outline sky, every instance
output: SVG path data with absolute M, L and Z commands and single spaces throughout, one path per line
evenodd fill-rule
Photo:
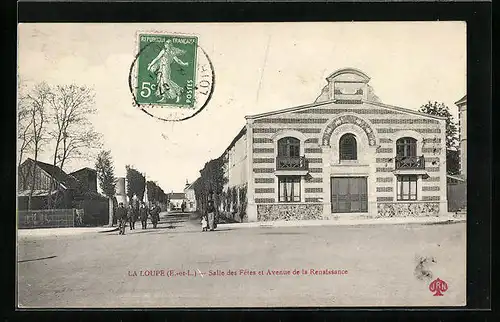
M 129 164 L 147 175 L 147 179 L 156 181 L 167 192 L 181 192 L 186 181 L 193 182 L 206 162 L 220 156 L 245 123 L 245 116 L 312 103 L 326 84 L 325 78 L 337 69 L 351 67 L 360 69 L 371 78 L 370 84 L 383 103 L 415 110 L 428 101 L 445 102 L 456 121 L 458 112 L 454 103 L 466 94 L 466 23 L 458 22 L 317 22 L 265 23 L 164 23 L 149 24 L 127 23 L 28 23 L 18 25 L 18 77 L 22 84 L 29 88 L 41 80 L 53 85 L 74 84 L 90 86 L 95 90 L 97 113 L 89 117 L 95 129 L 102 134 L 104 149 L 111 151 L 117 176 L 125 176 L 125 165 Z M 128 73 L 136 52 L 136 33 L 149 31 L 198 35 L 198 43 L 207 53 L 214 66 L 215 86 L 212 98 L 204 110 L 193 118 L 182 122 L 165 122 L 153 118 L 134 107 L 128 84 Z M 95 168 L 93 160 L 74 160 L 64 169 L 67 173 L 85 166 Z M 40 160 L 50 162 L 50 149 L 41 155 Z

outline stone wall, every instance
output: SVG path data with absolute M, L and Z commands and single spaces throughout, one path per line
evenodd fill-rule
M 396 203 L 377 203 L 377 214 L 376 218 L 406 217 L 423 217 L 438 216 L 440 208 L 438 202 L 415 203 L 409 202 L 400 202 Z
M 323 204 L 309 204 L 263 204 L 257 205 L 257 221 L 270 221 L 283 220 L 287 221 L 296 220 L 302 220 L 325 219 L 323 216 Z

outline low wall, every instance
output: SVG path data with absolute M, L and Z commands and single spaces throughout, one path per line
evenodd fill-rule
M 466 207 L 467 203 L 467 197 L 466 193 L 467 183 L 463 182 L 465 183 L 461 183 L 453 185 L 448 184 L 447 188 L 448 210 L 450 212 L 455 212 Z
M 377 203 L 377 215 L 375 218 L 408 217 L 422 217 L 439 216 L 439 212 L 440 208 L 439 202 L 394 202 L 390 203 Z
M 101 199 L 99 200 L 87 200 L 75 201 L 74 206 L 79 209 L 83 209 L 82 220 L 81 226 L 98 226 L 107 224 L 109 221 L 109 201 L 106 199 Z
M 48 228 L 71 227 L 75 227 L 76 223 L 76 217 L 77 209 L 52 209 L 48 210 L 42 210 L 22 211 L 18 211 L 18 229 L 35 228 Z
M 325 219 L 323 215 L 323 204 L 312 203 L 290 204 L 257 204 L 257 221 L 270 221 L 283 220 L 287 221 L 296 220 L 311 220 L 318 219 L 320 220 Z

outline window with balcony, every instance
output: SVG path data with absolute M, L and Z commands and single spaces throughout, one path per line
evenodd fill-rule
M 340 138 L 339 147 L 339 160 L 357 160 L 357 144 L 356 139 L 354 135 L 349 133 L 344 135 Z
M 307 170 L 307 162 L 304 156 L 300 156 L 300 140 L 296 138 L 292 137 L 286 137 L 278 140 L 278 155 L 276 161 L 276 166 L 277 170 Z
M 278 188 L 279 192 L 278 201 L 281 202 L 301 202 L 301 180 L 300 176 L 278 176 Z
M 395 169 L 425 169 L 425 161 L 423 156 L 417 156 L 417 140 L 411 137 L 404 137 L 396 140 L 396 148 Z
M 417 175 L 406 175 L 402 176 L 397 176 L 397 200 L 402 201 L 417 200 Z

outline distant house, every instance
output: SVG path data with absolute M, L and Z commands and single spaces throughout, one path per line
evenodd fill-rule
M 186 203 L 186 211 L 188 212 L 192 212 L 196 211 L 196 199 L 194 187 L 198 179 L 191 183 L 186 183 L 186 185 L 184 191 Z
M 167 194 L 167 195 L 170 205 L 170 209 L 180 209 L 183 201 L 185 201 L 186 198 L 185 193 L 175 193 L 174 192 Z
M 87 223 L 103 223 L 107 221 L 109 211 L 107 198 L 101 195 L 97 191 L 97 176 L 95 170 L 88 168 L 84 168 L 68 174 L 58 167 L 50 164 L 28 158 L 18 169 L 18 210 L 27 210 L 29 197 L 32 183 L 34 182 L 31 205 L 31 210 L 48 208 L 67 209 L 75 208 L 83 209 Z M 52 204 L 48 205 L 51 199 Z M 52 194 L 52 198 L 47 197 Z

